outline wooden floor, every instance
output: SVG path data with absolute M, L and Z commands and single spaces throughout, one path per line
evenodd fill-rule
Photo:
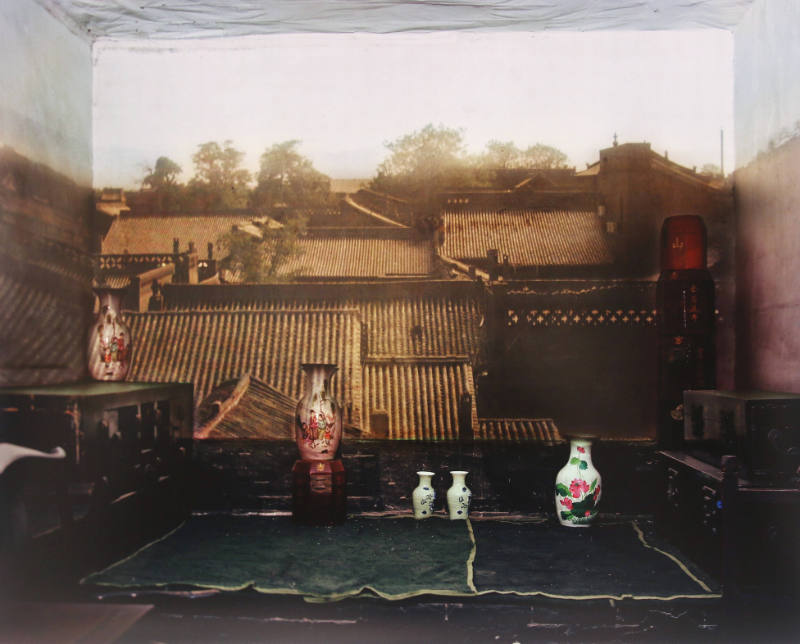
M 797 642 L 800 626 L 775 613 L 758 609 L 736 616 L 729 615 L 721 603 L 681 602 L 604 601 L 573 602 L 540 598 L 485 597 L 451 601 L 444 598 L 421 598 L 397 602 L 359 598 L 324 604 L 310 604 L 297 597 L 265 596 L 250 592 L 221 595 L 118 597 L 107 596 L 90 602 L 25 604 L 3 625 L 0 642 L 119 642 L 124 644 L 166 642 L 323 642 L 330 643 L 379 642 L 383 644 L 417 642 L 654 642 Z
M 65 602 L 29 602 L 11 602 L 3 606 L 2 615 L 2 632 L 0 632 L 0 641 L 18 644 L 51 642 L 62 644 L 97 644 L 116 641 L 128 631 L 141 618 L 154 607 L 149 604 L 135 604 L 87 602 L 83 603 Z

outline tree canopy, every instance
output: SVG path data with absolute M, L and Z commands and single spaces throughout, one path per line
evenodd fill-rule
M 156 161 L 155 166 L 147 168 L 148 173 L 143 180 L 143 184 L 155 189 L 176 185 L 176 177 L 182 172 L 182 168 L 175 162 L 165 156 L 161 156 Z
M 288 140 L 274 145 L 265 150 L 260 159 L 260 169 L 257 175 L 257 184 L 251 198 L 252 205 L 261 210 L 268 211 L 305 208 L 327 204 L 330 193 L 330 178 L 314 168 L 312 162 L 298 152 L 297 147 L 301 143 L 297 140 Z
M 250 176 L 248 171 L 240 167 L 245 154 L 234 148 L 230 139 L 220 144 L 213 141 L 200 144 L 192 157 L 196 172 L 188 185 L 188 198 L 195 208 L 202 211 L 214 211 L 246 207 L 248 201 Z
M 306 229 L 306 223 L 303 215 L 296 212 L 287 216 L 281 226 L 272 228 L 264 224 L 254 224 L 258 230 L 258 236 L 235 228 L 220 237 L 219 241 L 225 252 L 225 257 L 222 266 L 238 275 L 240 281 L 248 283 L 272 282 L 291 277 L 290 275 L 282 275 L 280 270 L 288 260 L 302 252 L 299 241 Z
M 423 128 L 385 144 L 390 153 L 389 157 L 379 166 L 377 175 L 372 183 L 373 188 L 382 191 L 402 195 L 411 200 L 415 207 L 420 223 L 438 215 L 435 201 L 437 193 L 449 187 L 464 186 L 469 180 L 469 167 L 464 152 L 462 130 L 428 124 Z
M 181 187 L 177 182 L 177 177 L 182 171 L 181 167 L 175 162 L 165 156 L 161 156 L 156 161 L 155 166 L 147 168 L 147 174 L 144 178 L 142 183 L 154 191 L 156 195 L 156 208 L 162 212 L 173 212 L 181 207 Z
M 446 190 L 473 187 L 505 188 L 505 174 L 510 170 L 556 169 L 567 167 L 567 155 L 555 148 L 538 142 L 522 150 L 511 141 L 490 140 L 483 153 L 470 157 L 465 153 L 462 130 L 428 124 L 423 128 L 385 144 L 390 154 L 380 166 L 371 184 L 373 189 L 405 197 L 411 201 L 421 223 L 430 223 L 438 214 L 437 195 Z

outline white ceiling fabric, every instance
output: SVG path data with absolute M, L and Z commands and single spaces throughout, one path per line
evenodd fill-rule
M 283 33 L 342 33 L 363 32 L 378 33 L 453 30 L 489 31 L 600 30 L 734 29 L 754 0 L 472 0 L 258 0 L 35 0 L 86 40 L 109 38 L 128 39 L 171 39 L 243 36 Z

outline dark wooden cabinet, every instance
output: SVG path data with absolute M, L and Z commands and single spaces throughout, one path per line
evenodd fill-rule
M 738 460 L 734 457 L 722 457 L 718 465 L 703 461 L 688 453 L 677 451 L 660 451 L 660 497 L 656 509 L 656 524 L 662 535 L 698 565 L 722 581 L 725 594 L 730 597 L 766 592 L 770 595 L 800 597 L 800 551 L 796 548 L 800 540 L 800 487 L 764 487 L 740 476 Z
M 0 388 L 0 443 L 10 443 L 47 451 L 59 446 L 66 451 L 66 458 L 57 460 L 20 459 L 7 468 L 0 478 L 0 523 L 14 524 L 8 535 L 0 534 L 0 543 L 18 542 L 62 528 L 74 530 L 79 523 L 86 534 L 109 534 L 111 522 L 132 534 L 143 530 L 158 518 L 188 508 L 187 477 L 193 430 L 193 385 L 181 383 L 85 382 L 65 385 Z

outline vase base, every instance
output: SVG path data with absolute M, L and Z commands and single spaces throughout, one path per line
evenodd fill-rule
M 338 525 L 344 522 L 346 515 L 346 475 L 342 460 L 316 461 L 297 460 L 292 469 L 292 514 L 294 521 L 305 525 L 320 526 Z

